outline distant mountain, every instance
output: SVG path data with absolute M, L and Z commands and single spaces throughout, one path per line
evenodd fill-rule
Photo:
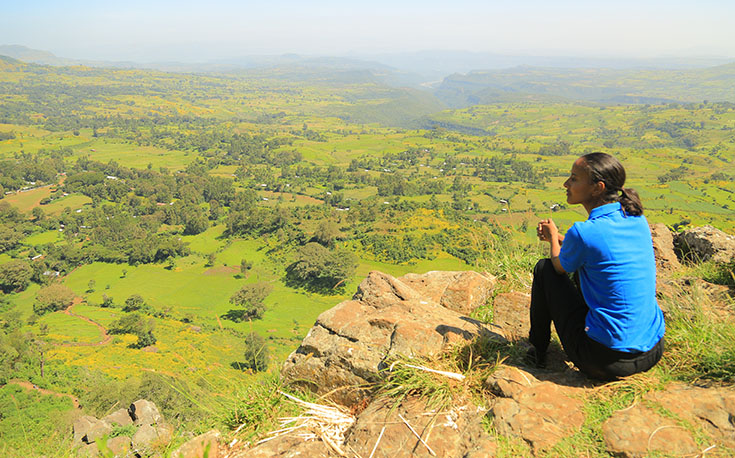
M 473 71 L 466 74 L 456 74 L 448 76 L 435 91 L 435 95 L 448 106 L 456 108 L 474 105 L 513 101 L 538 100 L 571 100 L 604 103 L 653 103 L 719 101 L 735 102 L 735 63 L 702 69 L 678 70 L 656 69 L 621 69 L 587 68 L 582 69 L 529 67 L 525 66 L 504 70 Z
M 0 45 L 0 55 L 10 57 L 24 62 L 44 64 L 47 65 L 73 65 L 74 61 L 71 59 L 67 59 L 59 58 L 52 53 L 47 51 L 32 49 L 25 46 L 17 45 Z
M 730 62 L 732 58 L 722 57 L 660 58 L 621 58 L 557 56 L 511 55 L 483 52 L 432 50 L 425 51 L 382 54 L 357 54 L 353 56 L 365 60 L 379 62 L 397 69 L 423 75 L 427 82 L 441 81 L 445 76 L 457 73 L 466 73 L 476 70 L 495 70 L 506 69 L 522 66 L 565 68 L 654 69 L 688 69 L 712 67 Z

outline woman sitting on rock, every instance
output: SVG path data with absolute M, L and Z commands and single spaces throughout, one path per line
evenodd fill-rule
M 550 338 L 550 326 L 553 321 L 563 347 L 570 360 L 583 372 L 593 378 L 608 380 L 648 370 L 658 362 L 663 354 L 665 325 L 663 315 L 656 301 L 656 280 L 655 263 L 650 230 L 637 191 L 623 187 L 626 177 L 622 164 L 616 158 L 604 153 L 596 152 L 582 156 L 574 162 L 570 176 L 564 183 L 568 204 L 582 204 L 589 215 L 586 221 L 575 223 L 564 235 L 560 234 L 554 222 L 550 219 L 539 222 L 537 229 L 539 239 L 550 243 L 550 258 L 539 261 L 534 270 L 530 311 L 530 341 L 533 346 L 528 353 L 528 359 L 539 367 L 544 367 Z M 566 274 L 576 272 L 578 285 Z

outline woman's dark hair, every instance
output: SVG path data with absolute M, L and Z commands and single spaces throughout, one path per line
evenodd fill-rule
M 626 178 L 626 173 L 624 168 L 620 161 L 611 155 L 601 152 L 594 152 L 582 156 L 586 168 L 593 183 L 602 182 L 605 184 L 605 193 L 603 197 L 604 201 L 609 202 L 620 202 L 625 213 L 636 216 L 643 214 L 643 207 L 639 195 L 633 188 L 623 188 Z

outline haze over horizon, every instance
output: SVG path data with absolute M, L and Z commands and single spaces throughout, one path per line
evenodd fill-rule
M 625 58 L 718 57 L 735 58 L 735 29 L 732 25 L 735 3 L 703 0 L 694 5 L 682 0 L 638 2 L 630 0 L 591 2 L 564 0 L 551 3 L 540 0 L 522 0 L 512 4 L 496 1 L 458 0 L 450 5 L 434 0 L 392 2 L 377 0 L 369 4 L 349 4 L 332 0 L 320 0 L 308 3 L 291 0 L 276 0 L 266 4 L 228 0 L 214 0 L 207 4 L 186 0 L 130 1 L 124 4 L 105 4 L 83 0 L 73 0 L 62 4 L 48 0 L 4 4 L 0 25 L 0 44 L 26 46 L 51 52 L 58 56 L 80 59 L 106 60 L 203 62 L 240 56 L 294 53 L 309 55 L 357 56 L 430 50 L 456 50 L 520 55 Z

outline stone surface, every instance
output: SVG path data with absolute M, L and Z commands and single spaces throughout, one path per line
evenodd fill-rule
M 85 440 L 88 432 L 99 420 L 92 416 L 87 415 L 76 419 L 73 424 L 73 442 L 76 444 L 80 443 Z
M 674 270 L 680 267 L 680 262 L 674 250 L 674 238 L 672 233 L 666 225 L 662 223 L 657 223 L 650 226 L 651 230 L 654 251 L 657 267 L 666 270 Z
M 150 424 L 144 424 L 140 426 L 132 438 L 132 444 L 135 449 L 140 449 L 147 450 L 158 447 L 164 446 L 170 442 L 173 436 L 173 427 L 165 423 L 162 422 L 154 426 Z
M 209 458 L 218 457 L 220 454 L 220 445 L 221 435 L 219 431 L 215 430 L 210 430 L 210 431 L 195 437 L 183 444 L 171 454 L 171 458 L 203 458 L 206 450 Z
M 88 443 L 92 443 L 106 435 L 110 434 L 112 430 L 112 425 L 106 422 L 101 420 L 97 420 L 88 430 L 86 435 L 84 441 Z
M 118 436 L 108 440 L 106 444 L 109 450 L 113 453 L 115 457 L 124 457 L 133 456 L 131 438 L 126 436 Z
M 530 373 L 517 368 L 503 367 L 486 381 L 486 385 L 500 397 L 491 407 L 490 412 L 493 418 L 493 423 L 497 431 L 502 434 L 519 437 L 526 441 L 536 453 L 554 446 L 561 440 L 579 430 L 585 419 L 583 411 L 583 388 L 562 385 L 547 381 L 540 381 Z
M 483 430 L 481 423 L 485 411 L 475 406 L 453 406 L 447 410 L 438 412 L 428 407 L 425 401 L 409 397 L 397 406 L 393 406 L 394 400 L 379 399 L 373 402 L 362 412 L 346 439 L 346 447 L 360 456 L 369 457 L 375 448 L 373 456 L 381 458 L 426 457 L 431 456 L 429 450 L 410 430 L 401 418 L 405 419 L 437 456 L 443 457 L 488 456 L 493 456 L 496 445 L 494 440 Z M 384 431 L 379 443 L 378 439 L 384 427 Z
M 282 373 L 286 381 L 310 389 L 319 394 L 331 393 L 330 400 L 346 405 L 355 404 L 370 395 L 366 385 L 379 380 L 379 372 L 386 358 L 395 355 L 418 356 L 433 356 L 454 343 L 467 342 L 480 335 L 505 340 L 488 326 L 443 307 L 404 282 L 389 275 L 374 271 L 362 282 L 352 300 L 345 301 L 322 313 L 298 349 L 290 355 L 284 364 Z M 444 277 L 434 273 L 422 278 L 412 275 L 409 281 L 424 291 L 432 290 L 430 278 L 442 278 L 442 284 L 465 285 L 469 290 L 461 294 L 455 290 L 450 295 L 455 303 L 468 303 L 473 298 L 487 297 L 491 283 L 471 280 L 464 276 L 462 282 L 448 283 Z
M 142 399 L 137 401 L 136 401 L 129 407 L 128 411 L 130 416 L 136 425 L 152 425 L 163 421 L 163 418 L 156 405 L 152 402 Z
M 695 455 L 699 451 L 689 431 L 677 425 L 674 420 L 662 417 L 647 407 L 637 404 L 632 407 L 615 412 L 602 426 L 603 437 L 608 450 L 618 456 L 629 458 L 635 458 L 648 456 L 653 453 L 671 454 L 676 456 Z
M 120 409 L 102 418 L 101 420 L 113 425 L 125 426 L 134 423 L 127 409 Z
M 693 424 L 700 424 L 710 435 L 716 441 L 722 445 L 735 449 L 735 391 L 732 387 L 726 388 L 700 388 L 677 383 L 662 391 L 652 392 L 646 395 L 645 399 L 652 401 L 679 417 Z
M 727 263 L 732 262 L 735 257 L 735 237 L 727 234 L 711 226 L 704 226 L 690 229 L 676 235 L 675 240 L 675 246 L 681 257 L 687 258 L 696 261 L 705 261 L 711 259 L 719 263 Z
M 501 293 L 496 296 L 493 301 L 493 324 L 500 327 L 502 333 L 508 340 L 513 341 L 528 337 L 530 326 L 529 312 L 530 302 L 530 294 L 521 292 L 513 292 Z
M 96 443 L 93 443 L 88 445 L 84 445 L 76 449 L 76 456 L 82 458 L 96 458 L 100 456 L 99 449 Z
M 264 443 L 253 448 L 229 454 L 233 458 L 316 458 L 331 458 L 340 456 L 320 440 L 315 440 L 307 441 L 293 435 L 282 436 Z
M 496 279 L 492 276 L 471 271 L 450 272 L 444 271 L 433 271 L 421 275 L 412 273 L 397 278 L 413 289 L 421 296 L 459 313 L 467 315 L 480 306 L 484 305 L 491 296 Z

